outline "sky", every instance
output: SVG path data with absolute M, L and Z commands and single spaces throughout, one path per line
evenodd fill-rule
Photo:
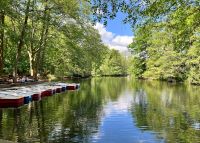
M 102 23 L 96 23 L 96 25 L 94 26 L 99 32 L 101 36 L 101 38 L 104 44 L 108 46 L 110 49 L 114 49 L 118 50 L 123 53 L 127 53 L 128 51 L 127 45 L 128 46 L 131 42 L 132 44 L 133 37 L 133 33 L 129 24 L 124 24 L 122 21 L 124 17 L 125 16 L 121 13 L 118 13 L 117 17 L 113 20 L 108 20 L 106 28 Z

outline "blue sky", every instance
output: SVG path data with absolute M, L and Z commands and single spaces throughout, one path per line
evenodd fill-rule
M 94 26 L 99 32 L 101 36 L 101 38 L 105 45 L 107 45 L 109 48 L 118 50 L 123 53 L 129 52 L 127 47 L 131 42 L 132 44 L 133 38 L 133 33 L 129 24 L 124 24 L 122 21 L 124 17 L 125 16 L 121 13 L 118 13 L 117 17 L 113 20 L 108 20 L 107 26 L 106 27 L 101 23 L 96 23 L 96 25 Z
M 121 21 L 124 19 L 125 15 L 120 12 L 121 13 L 118 13 L 116 18 L 113 20 L 108 20 L 108 24 L 106 28 L 107 30 L 114 33 L 119 35 L 123 35 L 132 36 L 133 34 L 132 30 L 129 24 L 125 24 Z

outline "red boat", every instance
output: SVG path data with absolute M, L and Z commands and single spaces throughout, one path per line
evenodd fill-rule
M 68 90 L 76 90 L 76 84 L 68 84 L 66 88 Z
M 24 103 L 24 97 L 19 97 L 8 95 L 4 95 L 0 94 L 0 105 L 1 109 L 3 106 L 3 108 L 14 107 L 18 107 L 23 105 Z
M 41 96 L 42 98 L 48 96 L 52 96 L 53 94 L 52 90 L 51 89 L 47 89 L 47 90 L 41 92 Z
M 37 101 L 41 100 L 41 94 L 40 93 L 36 93 L 32 95 L 32 99 L 33 101 Z
M 61 93 L 62 92 L 62 88 L 61 87 L 57 87 L 56 89 L 56 93 Z

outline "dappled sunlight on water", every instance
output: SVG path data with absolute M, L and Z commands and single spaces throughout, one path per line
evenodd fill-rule
M 0 109 L 0 139 L 23 143 L 34 142 L 62 143 L 63 142 L 86 142 L 109 143 L 119 143 L 124 142 L 128 143 L 139 142 L 145 143 L 166 142 L 199 142 L 200 138 L 200 89 L 194 86 L 187 86 L 180 84 L 171 84 L 163 82 L 147 81 L 139 81 L 126 78 L 93 78 L 95 79 L 81 80 L 81 89 L 77 91 L 54 95 L 54 96 L 46 98 L 39 102 L 33 102 L 30 104 L 17 109 Z

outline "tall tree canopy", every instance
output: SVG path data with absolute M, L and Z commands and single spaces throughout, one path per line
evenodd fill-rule
M 108 47 L 104 45 L 98 32 L 92 25 L 91 14 L 91 6 L 90 2 L 83 0 L 5 0 L 0 2 L 0 76 L 9 75 L 13 75 L 14 82 L 17 82 L 17 77 L 25 75 L 30 75 L 37 81 L 38 75 L 47 77 L 47 74 L 53 74 L 59 77 L 68 76 L 89 76 L 102 65 L 108 51 Z
M 119 11 L 120 12 L 127 14 L 123 21 L 126 23 L 130 23 L 133 28 L 134 36 L 133 43 L 129 45 L 129 47 L 133 55 L 130 61 L 129 71 L 136 77 L 140 78 L 144 78 L 159 79 L 173 81 L 182 81 L 187 80 L 191 83 L 196 84 L 200 84 L 199 55 L 198 49 L 200 45 L 199 41 L 200 35 L 200 0 L 127 0 L 120 0 L 116 1 L 110 0 L 105 1 L 103 0 L 93 0 L 93 7 L 94 21 L 103 21 L 106 26 L 108 19 L 114 19 Z

